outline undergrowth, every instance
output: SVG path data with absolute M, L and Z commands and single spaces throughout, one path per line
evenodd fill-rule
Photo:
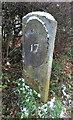
M 2 86 L 3 92 L 5 89 L 9 91 L 8 96 L 11 96 L 12 94 L 17 96 L 17 98 L 15 102 L 16 103 L 19 110 L 17 110 L 14 108 L 13 107 L 10 111 L 10 106 L 6 107 L 8 108 L 5 108 L 4 104 L 3 106 L 3 109 L 8 109 L 6 110 L 8 111 L 6 116 L 4 115 L 2 115 L 3 118 L 7 117 L 8 118 L 14 118 L 14 117 L 22 119 L 20 118 L 60 118 L 60 115 L 64 105 L 63 101 L 65 100 L 66 101 L 67 99 L 67 104 L 65 101 L 65 105 L 68 105 L 69 103 L 69 98 L 67 96 L 70 92 L 71 88 L 70 84 L 71 80 L 71 72 L 70 74 L 68 70 L 68 75 L 67 73 L 66 69 L 65 71 L 66 64 L 63 64 L 66 62 L 64 58 L 62 56 L 58 62 L 57 63 L 54 59 L 53 62 L 52 71 L 51 76 L 49 92 L 49 97 L 47 102 L 45 103 L 42 102 L 40 98 L 41 98 L 40 94 L 36 92 L 36 91 L 32 89 L 27 85 L 26 85 L 25 81 L 23 77 L 20 77 L 20 78 L 16 80 L 14 79 L 13 81 L 12 76 L 13 75 L 6 73 L 2 74 L 2 75 L 4 79 L 4 83 L 3 81 Z M 10 87 L 10 86 L 12 82 L 13 88 Z M 4 95 L 5 96 L 7 96 L 5 92 Z M 13 115 L 15 112 L 15 116 Z M 12 102 L 9 103 L 12 104 Z M 16 63 L 15 66 L 17 65 Z M 13 73 L 15 76 L 14 72 Z M 68 112 L 69 114 L 69 111 Z

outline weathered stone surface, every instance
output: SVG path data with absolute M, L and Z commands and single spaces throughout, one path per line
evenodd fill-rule
M 39 21 L 35 20 L 33 22 L 33 20 L 29 22 L 25 29 L 26 32 L 24 36 L 24 46 L 25 56 L 26 66 L 31 65 L 34 67 L 35 65 L 37 67 L 43 63 L 46 57 L 47 51 L 47 35 L 45 29 Z
M 55 37 L 56 33 L 57 23 L 53 17 L 53 15 L 52 17 L 49 13 L 43 12 L 34 12 L 30 13 L 23 17 L 23 60 L 24 74 L 26 77 L 27 78 L 31 78 L 33 80 L 33 83 L 32 83 L 29 85 L 33 88 L 32 84 L 33 84 L 34 84 L 35 88 L 36 90 L 40 92 L 42 101 L 46 102 L 46 101 L 48 98 L 49 84 L 51 72 L 52 62 L 53 53 L 54 47 Z M 34 83 L 34 81 L 37 81 L 38 81 L 36 85 L 37 85 L 37 90 L 35 85 Z M 30 80 L 28 84 L 28 80 L 26 79 L 28 85 L 30 82 Z

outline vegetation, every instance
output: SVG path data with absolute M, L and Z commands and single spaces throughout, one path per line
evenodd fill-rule
M 68 110 L 67 108 L 67 113 L 70 117 L 71 106 L 70 108 L 69 101 L 71 98 L 70 99 L 71 85 L 71 72 L 70 74 L 68 70 L 68 75 L 65 70 L 64 72 L 65 67 L 64 66 L 64 62 L 62 63 L 57 62 L 57 64 L 54 59 L 53 61 L 53 65 L 51 78 L 50 85 L 50 94 L 47 103 L 43 103 L 41 102 L 39 94 L 34 90 L 30 88 L 30 87 L 26 85 L 24 78 L 24 76 L 22 76 L 18 79 L 12 79 L 12 75 L 11 74 L 13 74 L 15 78 L 16 74 L 14 74 L 14 71 L 10 74 L 5 73 L 4 72 L 3 77 L 5 81 L 4 83 L 3 81 L 3 100 L 5 97 L 9 97 L 8 100 L 10 103 L 7 107 L 6 109 L 5 106 L 6 105 L 3 105 L 3 111 L 5 108 L 6 110 L 5 114 L 7 114 L 6 117 L 8 117 L 8 116 L 12 118 L 12 117 L 25 118 L 60 118 L 60 115 L 62 110 L 65 104 L 65 106 L 69 106 Z M 64 87 L 66 87 L 65 91 L 63 92 Z M 10 101 L 11 96 L 14 101 L 12 100 Z M 14 64 L 15 68 L 17 65 L 18 64 Z M 5 103 L 5 101 L 3 101 L 3 104 L 6 104 Z M 53 105 L 53 107 L 49 107 L 51 106 L 52 103 Z M 6 116 L 4 115 L 3 115 L 4 118 Z M 69 97 L 66 96 L 69 95 Z M 62 102 L 65 101 L 65 103 Z M 65 92 L 66 94 L 63 93 Z M 63 67 L 62 65 L 63 63 Z M 66 67 L 68 67 L 67 65 Z M 12 89 L 11 87 L 12 85 Z M 16 108 L 17 106 L 17 110 Z M 61 58 L 60 59 L 61 61 Z M 64 58 L 63 59 L 64 61 Z M 70 71 L 70 68 L 69 69 Z M 10 106 L 11 105 L 11 108 Z

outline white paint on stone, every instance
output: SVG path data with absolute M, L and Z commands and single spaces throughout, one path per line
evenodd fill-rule
M 37 17 L 33 16 L 34 17 L 30 17 L 27 21 L 26 23 L 27 23 L 32 20 L 38 20 L 41 24 L 42 22 L 42 24 L 45 29 L 47 33 L 48 31 L 43 21 Z
M 45 18 L 55 21 L 54 17 L 50 14 L 49 13 L 37 11 L 38 12 L 33 12 L 29 13 L 25 16 L 23 18 L 24 20 L 27 16 L 38 15 L 43 17 L 47 17 Z

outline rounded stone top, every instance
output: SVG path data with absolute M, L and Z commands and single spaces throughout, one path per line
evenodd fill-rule
M 35 12 L 31 12 L 24 16 L 23 19 L 27 18 L 26 17 L 35 15 L 36 17 L 36 15 L 40 16 L 45 17 L 50 20 L 55 21 L 56 21 L 53 16 L 49 13 L 41 11 L 37 11 Z
M 33 12 L 29 13 L 23 17 L 23 36 L 24 56 L 25 56 L 24 59 L 26 67 L 31 65 L 33 67 L 37 67 L 43 64 L 44 62 L 45 64 L 48 58 L 48 52 L 50 55 L 51 50 L 51 46 L 53 50 L 54 45 L 51 44 L 54 44 L 54 40 L 55 40 L 54 36 L 56 31 L 57 23 L 53 16 L 50 14 L 46 12 L 35 11 L 37 12 Z

